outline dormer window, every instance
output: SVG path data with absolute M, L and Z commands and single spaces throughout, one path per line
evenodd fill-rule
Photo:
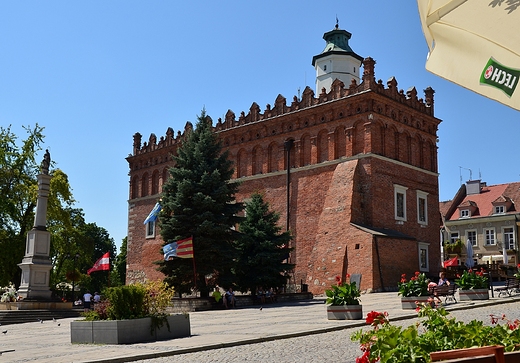
M 494 214 L 504 214 L 505 212 L 505 206 L 501 205 L 499 205 L 494 207 Z
M 462 209 L 464 210 L 460 210 L 460 218 L 468 218 L 470 217 L 470 213 L 469 209 Z

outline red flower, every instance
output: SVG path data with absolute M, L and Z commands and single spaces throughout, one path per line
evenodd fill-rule
M 415 275 L 417 278 L 420 274 L 420 272 L 416 271 L 415 274 Z
M 338 285 L 341 284 L 341 278 L 338 274 L 335 278 Z
M 490 314 L 491 320 L 491 324 L 497 324 L 499 319 L 499 318 L 492 314 Z
M 346 275 L 346 279 L 350 279 L 350 274 L 347 273 Z
M 385 317 L 389 315 L 388 314 L 387 312 L 381 313 L 382 312 L 371 311 L 371 312 L 367 314 L 366 323 L 375 327 L 380 324 L 388 323 L 388 319 Z
M 406 279 L 404 278 L 402 278 L 400 282 L 402 283 L 406 283 Z
M 403 273 L 401 276 L 401 278 L 405 278 L 406 276 L 407 275 Z M 520 265 L 519 264 L 519 266 L 520 266 Z

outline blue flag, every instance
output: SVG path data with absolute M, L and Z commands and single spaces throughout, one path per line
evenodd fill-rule
M 148 224 L 146 223 L 152 222 L 156 220 L 161 210 L 161 206 L 158 201 L 148 216 L 145 220 L 143 224 Z
M 163 245 L 164 260 L 168 260 L 172 257 L 176 257 L 177 255 L 177 242 L 173 242 L 164 246 Z

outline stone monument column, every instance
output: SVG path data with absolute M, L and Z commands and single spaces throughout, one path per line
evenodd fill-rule
M 50 181 L 52 177 L 49 175 L 50 157 L 49 151 L 46 150 L 41 166 L 40 174 L 37 176 L 38 182 L 38 194 L 34 224 L 33 228 L 27 234 L 25 254 L 22 262 L 18 265 L 22 271 L 21 283 L 17 294 L 25 299 L 36 300 L 50 300 L 52 291 L 51 293 L 49 286 L 50 282 L 50 272 L 52 268 L 52 263 L 50 259 L 50 233 L 46 230 L 47 212 L 47 203 L 50 190 Z

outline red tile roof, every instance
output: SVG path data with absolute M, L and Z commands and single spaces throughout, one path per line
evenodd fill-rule
M 457 207 L 468 207 L 472 205 L 477 207 L 478 209 L 477 215 L 471 215 L 478 217 L 493 215 L 493 202 L 506 202 L 508 197 L 512 200 L 513 206 L 505 213 L 515 213 L 519 209 L 515 208 L 515 204 L 520 206 L 520 182 L 513 183 L 503 184 L 482 187 L 480 194 L 476 194 L 466 195 L 462 202 Z M 459 220 L 459 213 L 456 209 L 449 219 L 450 220 Z

